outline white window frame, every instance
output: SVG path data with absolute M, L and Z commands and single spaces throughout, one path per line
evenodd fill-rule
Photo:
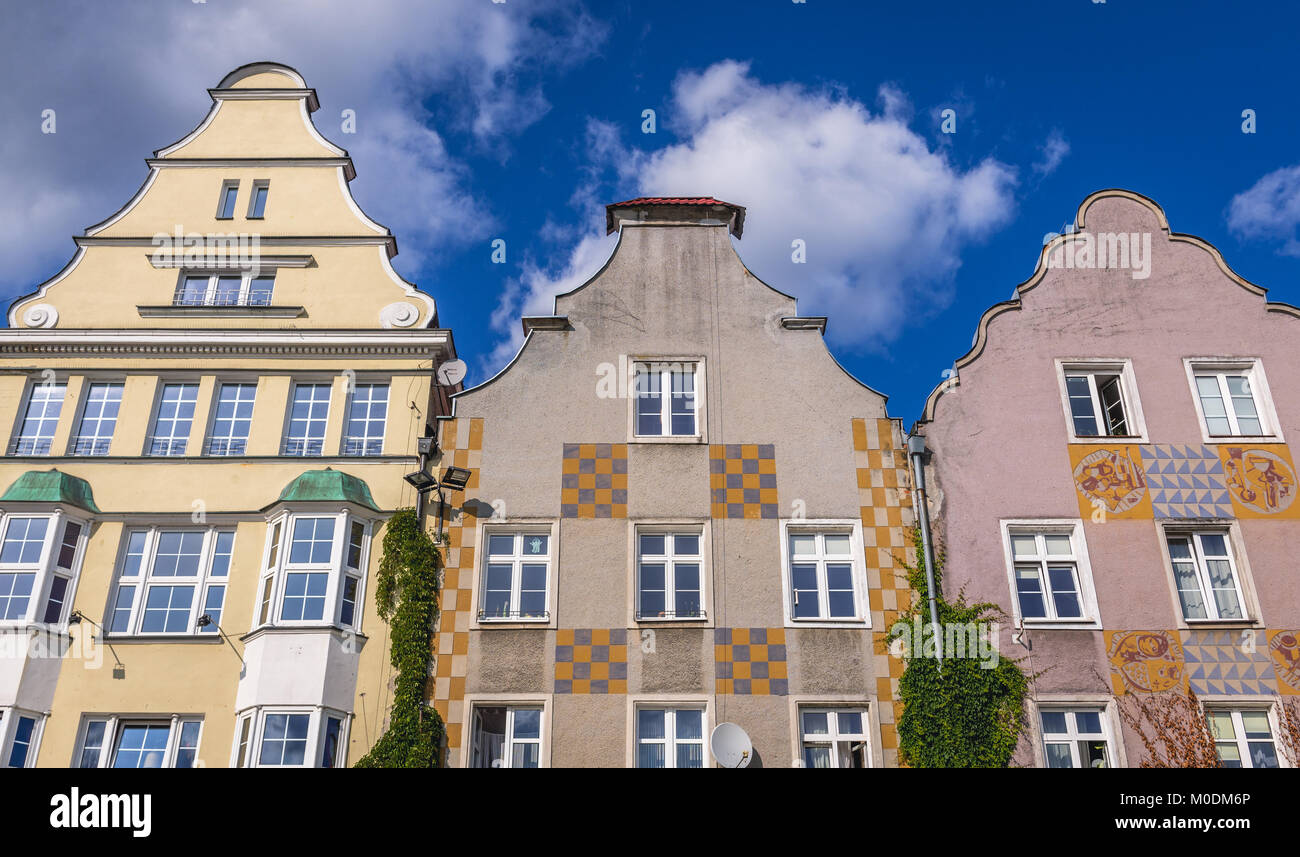
M 391 379 L 378 379 L 374 380 L 358 380 L 346 396 L 341 455 L 363 457 L 382 455 L 386 438 L 387 421 L 390 414 L 392 397 L 392 386 Z M 371 416 L 372 409 L 380 400 L 372 398 L 367 400 L 366 418 L 360 420 L 366 428 L 367 433 L 363 436 L 351 436 L 348 431 L 353 421 L 352 412 L 356 398 L 357 391 L 362 387 L 380 387 L 385 388 L 382 400 L 384 408 L 384 417 L 380 419 Z M 379 435 L 375 438 L 369 434 L 372 423 L 379 423 Z M 369 446 L 377 439 L 379 448 L 373 452 L 367 451 Z M 360 451 L 353 445 L 360 442 Z
M 214 219 L 221 220 L 233 220 L 237 206 L 238 192 L 241 181 L 234 179 L 223 180 Z M 228 213 L 226 213 L 226 200 L 230 189 L 235 189 L 235 195 L 230 204 Z
M 197 628 L 197 619 L 207 612 L 208 591 L 214 586 L 223 587 L 221 617 L 227 612 L 233 573 L 236 527 L 229 525 L 149 525 L 129 523 L 123 526 L 110 596 L 103 624 L 105 636 L 110 638 L 157 637 L 177 638 L 219 636 L 211 624 L 204 629 Z M 144 614 L 150 586 L 178 586 L 192 585 L 195 591 L 191 601 L 186 631 L 143 631 Z M 202 532 L 202 542 L 199 557 L 198 574 L 193 577 L 154 575 L 160 538 L 164 533 Z M 232 535 L 231 556 L 225 576 L 213 576 L 213 569 L 219 533 L 228 533 Z M 134 577 L 123 577 L 132 534 L 143 531 L 145 537 L 140 566 Z M 113 631 L 122 586 L 133 586 L 126 631 Z
M 474 719 L 477 708 L 541 709 L 539 735 L 538 768 L 551 768 L 551 726 L 552 704 L 550 695 L 526 694 L 467 694 L 463 704 L 466 717 L 465 739 L 459 751 L 459 757 L 455 766 L 461 768 L 471 768 L 474 752 Z M 507 759 L 512 758 L 510 751 L 513 743 L 509 735 L 503 748 Z
M 1171 520 L 1158 522 L 1156 527 L 1167 580 L 1178 628 L 1187 629 L 1201 627 L 1233 627 L 1262 626 L 1263 620 L 1243 544 L 1238 521 L 1184 523 Z M 1168 543 L 1169 538 L 1184 538 L 1206 534 L 1223 535 L 1228 549 L 1228 555 L 1239 601 L 1245 616 L 1235 619 L 1225 619 L 1214 617 L 1188 619 L 1184 614 Z M 1198 580 L 1207 607 L 1212 606 L 1217 615 L 1218 609 L 1208 585 L 1208 574 L 1198 540 L 1192 537 Z
M 19 767 L 24 769 L 36 767 L 36 761 L 39 754 L 46 718 L 45 713 L 14 707 L 0 708 L 0 769 L 10 768 L 11 757 L 17 738 L 17 731 L 20 717 L 34 720 L 32 731 L 23 764 Z
M 329 432 L 329 422 L 332 415 L 333 393 L 333 383 L 328 380 L 295 380 L 291 385 L 288 400 L 280 451 L 281 456 L 298 457 L 321 457 L 324 453 L 324 444 Z M 293 414 L 297 391 L 301 387 L 325 388 L 327 394 L 324 400 L 326 406 L 324 417 L 319 418 L 311 417 L 307 419 L 307 435 L 295 436 L 290 434 L 294 419 Z M 319 439 L 310 435 L 314 423 L 320 423 L 320 434 Z M 295 444 L 301 444 L 300 451 L 290 453 Z M 319 404 L 321 400 L 313 397 L 310 401 L 314 404 Z M 317 444 L 315 451 L 311 451 L 313 443 Z
M 143 456 L 161 458 L 185 456 L 189 449 L 189 441 L 193 434 L 195 418 L 198 414 L 198 397 L 201 385 L 199 379 L 183 378 L 160 378 L 157 385 L 155 400 L 149 424 L 150 430 L 145 439 Z M 174 434 L 177 418 L 172 418 L 172 433 L 164 436 L 157 433 L 167 387 L 192 387 L 194 396 L 192 403 L 195 410 L 189 420 L 188 432 L 183 435 Z M 165 442 L 165 451 L 156 453 L 154 444 Z M 178 404 L 184 404 L 187 400 L 183 398 L 177 400 Z
M 1102 733 L 1107 742 L 1108 757 L 1112 768 L 1127 768 L 1127 757 L 1122 739 L 1123 732 L 1116 701 L 1111 695 L 1100 693 L 1079 694 L 1051 694 L 1031 699 L 1028 713 L 1030 730 L 1029 734 L 1032 738 L 1032 759 L 1034 767 L 1042 769 L 1047 767 L 1045 744 L 1046 738 L 1042 728 L 1041 711 L 1084 710 L 1100 712 Z M 1072 745 L 1072 759 L 1077 757 L 1077 745 Z M 1073 736 L 1067 740 L 1074 741 L 1081 739 Z
M 698 744 L 701 749 L 701 768 L 711 767 L 711 755 L 708 747 L 710 736 L 708 711 L 703 702 L 690 704 L 686 703 L 659 703 L 643 702 L 634 706 L 632 727 L 630 732 L 633 744 L 633 767 L 639 767 L 641 745 L 649 743 L 660 744 L 664 747 L 664 768 L 677 768 L 677 749 L 680 744 Z M 640 717 L 641 711 L 662 711 L 664 715 L 664 737 L 660 739 L 644 739 L 639 732 Z M 697 739 L 678 738 L 676 725 L 678 715 L 684 711 L 699 712 L 701 721 L 701 737 Z
M 556 627 L 556 592 L 559 555 L 559 522 L 553 519 L 519 519 L 487 523 L 480 527 L 476 542 L 475 556 L 479 558 L 475 584 L 471 600 L 471 621 L 474 628 L 483 628 L 506 625 L 540 627 Z M 489 536 L 507 534 L 525 537 L 529 534 L 546 535 L 548 539 L 547 576 L 545 614 L 539 617 L 526 617 L 510 616 L 497 618 L 480 615 L 486 600 Z M 512 559 L 512 564 L 517 571 L 512 571 L 512 605 L 518 605 L 522 581 L 522 555 L 516 554 Z
M 334 768 L 345 767 L 347 762 L 352 714 L 326 706 L 280 705 L 264 705 L 242 709 L 236 713 L 235 726 L 229 763 L 229 767 L 264 768 L 318 768 L 322 766 L 328 720 L 332 718 L 341 721 Z M 303 765 L 274 765 L 261 763 L 262 747 L 266 732 L 266 720 L 271 715 L 305 715 L 309 717 Z M 246 720 L 249 725 L 247 753 L 243 766 L 239 764 L 241 731 Z
M 1244 712 L 1263 712 L 1267 719 L 1270 731 L 1270 736 L 1279 768 L 1291 768 L 1293 764 L 1281 737 L 1281 730 L 1275 698 L 1255 697 L 1250 695 L 1232 697 L 1217 695 L 1201 698 L 1202 713 L 1206 716 L 1207 727 L 1213 737 L 1213 729 L 1209 724 L 1209 714 L 1214 711 L 1231 713 L 1236 743 L 1243 762 L 1242 768 L 1254 768 L 1253 761 L 1248 752 L 1250 740 L 1246 738 L 1240 715 Z M 1216 754 L 1219 740 L 1215 737 Z
M 709 622 L 709 596 L 711 588 L 711 545 L 709 528 L 706 521 L 681 522 L 665 522 L 633 521 L 631 528 L 631 557 L 632 561 L 631 588 L 632 597 L 631 618 L 634 623 L 686 623 L 693 626 Z M 700 616 L 640 616 L 641 574 L 641 535 L 661 535 L 668 537 L 679 535 L 697 536 L 699 543 L 699 556 L 681 555 L 685 563 L 694 558 L 699 566 L 699 586 Z M 676 587 L 674 565 L 678 556 L 670 550 L 664 557 L 665 571 L 665 607 L 675 606 Z
M 787 518 L 780 521 L 780 546 L 782 577 L 782 593 L 785 627 L 849 627 L 871 629 L 871 616 L 861 519 L 791 519 Z M 805 531 L 819 535 L 829 532 L 850 535 L 850 547 L 856 616 L 851 619 L 835 618 L 794 618 L 793 587 L 789 540 L 792 533 L 801 534 Z M 824 602 L 827 593 L 825 574 L 818 570 L 819 604 Z M 818 562 L 820 570 L 825 564 Z
M 794 701 L 791 706 L 791 721 L 794 740 L 792 766 L 798 768 L 808 768 L 803 752 L 809 736 L 804 732 L 803 717 L 805 713 L 828 713 L 828 732 L 825 738 L 816 735 L 811 743 L 820 744 L 829 744 L 831 750 L 832 770 L 839 768 L 839 749 L 838 744 L 843 736 L 860 735 L 865 745 L 865 768 L 877 768 L 880 749 L 878 741 L 879 730 L 875 720 L 875 703 L 865 700 L 824 700 L 807 698 Z M 863 733 L 839 733 L 838 714 L 847 712 L 860 713 L 863 725 Z
M 111 379 L 87 378 L 82 388 L 80 404 L 77 411 L 74 431 L 69 440 L 67 454 L 71 456 L 99 457 L 109 455 L 118 420 L 121 418 L 125 387 L 124 379 Z M 92 418 L 96 429 L 93 435 L 87 435 L 84 430 L 87 424 L 86 412 L 92 403 L 91 394 L 96 387 L 117 388 L 116 403 L 118 407 L 117 415 L 112 418 L 112 429 L 104 436 L 102 430 L 108 420 L 104 417 L 102 408 L 98 417 Z M 78 449 L 84 441 L 92 444 L 89 451 Z M 113 399 L 101 400 L 101 404 L 111 403 Z
M 681 443 L 696 444 L 707 443 L 706 384 L 705 357 L 696 355 L 688 356 L 635 356 L 628 358 L 627 398 L 628 402 L 628 443 Z M 643 435 L 638 432 L 637 417 L 637 368 L 644 365 L 658 366 L 661 379 L 661 435 Z M 665 428 L 671 431 L 671 370 L 684 368 L 688 365 L 694 366 L 695 412 L 695 432 L 689 435 L 662 434 Z M 663 378 L 669 378 L 668 395 L 664 395 Z
M 1001 538 L 1014 623 L 1017 628 L 1033 627 L 1068 630 L 1096 630 L 1102 627 L 1100 614 L 1088 552 L 1084 526 L 1081 519 L 1053 518 L 1049 519 L 1005 519 L 1000 522 Z M 1048 617 L 1025 617 L 1021 609 L 1016 579 L 1016 561 L 1012 546 L 1011 535 L 1068 535 L 1071 541 L 1076 581 L 1083 616 L 1059 618 L 1049 615 L 1055 611 L 1047 578 L 1043 577 L 1043 595 L 1049 611 Z
M 254 595 L 252 628 L 301 627 L 333 627 L 361 633 L 371 546 L 376 520 L 359 514 L 353 508 L 309 510 L 304 507 L 279 511 L 267 520 L 262 565 Z M 284 597 L 288 576 L 292 573 L 323 573 L 328 576 L 322 619 L 283 619 Z M 299 519 L 334 519 L 334 528 L 329 561 L 324 563 L 292 563 L 290 559 L 294 527 Z M 347 566 L 352 525 L 355 521 L 363 526 L 362 556 L 357 570 Z M 354 603 L 352 624 L 342 624 L 343 594 L 348 578 L 357 580 L 357 597 Z M 265 622 L 262 618 L 262 601 L 269 590 L 270 601 Z M 280 541 L 275 541 L 278 525 Z
M 253 415 L 248 416 L 249 430 L 243 437 L 239 437 L 232 432 L 222 436 L 217 434 L 216 430 L 223 391 L 228 387 L 252 388 L 252 397 L 248 399 L 240 397 L 235 400 L 236 410 L 240 404 L 248 403 L 255 410 L 259 384 L 256 378 L 244 379 L 235 378 L 227 380 L 218 379 L 213 390 L 207 430 L 203 450 L 204 456 L 221 457 L 235 457 L 248 455 L 247 445 L 252 433 Z M 225 444 L 225 452 L 214 452 L 213 447 L 219 444 Z M 231 451 L 232 446 L 237 442 L 243 444 L 237 451 Z M 240 418 L 231 418 L 232 428 Z
M 16 456 L 48 456 L 53 454 L 53 443 L 58 434 L 59 423 L 65 418 L 64 407 L 67 403 L 68 383 L 67 378 L 47 384 L 40 378 L 32 378 L 27 385 L 15 423 L 9 449 L 10 454 Z M 39 433 L 29 436 L 22 433 L 28 418 L 28 414 L 37 390 L 59 390 L 57 414 L 50 418 L 48 413 L 50 405 L 55 399 L 44 397 L 42 414 L 37 422 L 41 431 L 48 424 L 52 423 L 53 427 L 48 437 L 42 437 Z M 24 444 L 35 444 L 25 451 Z
M 265 213 L 266 205 L 269 204 L 269 191 L 270 179 L 255 179 L 252 183 L 249 197 L 249 201 L 245 219 L 252 220 L 260 220 L 265 219 Z M 265 193 L 262 213 L 255 213 L 259 190 Z
M 625 727 L 626 742 L 625 768 L 638 769 L 639 755 L 638 712 L 646 708 L 675 709 L 695 709 L 703 711 L 702 729 L 703 733 L 703 768 L 710 768 L 715 765 L 710 746 L 711 733 L 715 723 L 714 697 L 704 694 L 651 693 L 647 694 L 628 694 Z
M 191 269 L 182 269 L 173 295 L 172 307 L 231 307 L 270 306 L 274 294 L 277 269 L 269 266 L 263 266 L 256 270 L 243 270 L 232 268 L 219 270 Z M 234 303 L 218 302 L 219 280 L 240 278 L 238 295 Z M 189 279 L 206 279 L 207 283 L 201 301 L 196 302 L 185 300 L 184 296 L 188 294 L 186 284 Z M 263 279 L 271 280 L 270 294 L 264 301 L 252 302 L 254 292 L 253 281 Z
M 1057 358 L 1054 363 L 1070 443 L 1089 444 L 1123 442 L 1137 444 L 1144 444 L 1149 442 L 1136 379 L 1131 360 L 1126 358 Z M 1097 375 L 1119 375 L 1122 402 L 1131 434 L 1120 436 L 1103 435 L 1091 436 L 1081 436 L 1076 433 L 1066 377 L 1070 375 L 1088 374 L 1094 410 L 1099 429 L 1103 427 L 1100 397 L 1095 380 Z
M 125 728 L 131 726 L 167 726 L 169 730 L 167 745 L 165 749 L 161 768 L 175 768 L 184 724 L 194 722 L 199 723 L 199 736 L 194 748 L 195 755 L 193 767 L 204 767 L 200 753 L 203 744 L 205 717 L 200 714 L 188 714 L 138 715 L 113 713 L 109 714 L 86 714 L 82 716 L 77 732 L 73 756 L 69 767 L 80 769 L 91 722 L 105 722 L 104 739 L 98 751 L 96 764 L 88 767 L 111 768 L 120 746 Z
M 42 518 L 47 522 L 40 555 L 38 562 L 0 565 L 0 573 L 34 574 L 33 583 L 24 616 L 13 619 L 0 618 L 0 628 L 35 627 L 50 629 L 63 629 L 67 624 L 85 556 L 91 525 L 90 519 L 68 514 L 61 508 L 50 511 L 7 511 L 0 508 L 0 548 L 12 519 Z M 57 621 L 47 623 L 44 619 L 55 577 L 68 579 Z M 70 523 L 80 527 L 71 568 L 58 565 L 66 530 Z
M 1283 433 L 1277 416 L 1262 360 L 1257 357 L 1195 357 L 1183 359 L 1192 399 L 1198 418 L 1202 439 L 1205 444 L 1233 444 L 1245 442 L 1284 443 Z M 1211 435 L 1196 380 L 1198 374 L 1220 374 L 1219 383 L 1230 425 L 1235 427 L 1237 418 L 1221 377 L 1222 373 L 1247 375 L 1257 414 L 1261 423 L 1262 435 Z

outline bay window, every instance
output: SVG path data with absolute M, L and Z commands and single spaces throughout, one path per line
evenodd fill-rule
M 88 525 L 85 521 L 69 517 L 62 510 L 43 514 L 0 512 L 0 624 L 24 625 L 35 622 L 57 625 L 66 620 L 71 591 L 81 563 Z
M 202 727 L 202 717 L 176 714 L 160 717 L 128 717 L 115 715 L 91 715 L 83 718 L 73 762 L 75 768 L 191 768 L 196 766 Z
M 305 512 L 285 513 L 270 523 L 264 564 L 258 587 L 257 625 L 277 626 L 330 625 L 358 629 L 360 622 L 360 605 L 370 542 L 371 522 L 346 512 L 329 515 Z
M 349 715 L 329 708 L 302 706 L 266 706 L 253 708 L 239 714 L 231 767 L 310 767 L 333 768 L 346 766 Z

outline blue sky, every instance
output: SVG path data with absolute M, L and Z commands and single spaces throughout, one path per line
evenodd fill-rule
M 829 314 L 831 350 L 853 374 L 890 396 L 890 412 L 910 426 L 943 370 L 968 349 L 979 315 L 1032 272 L 1044 233 L 1062 229 L 1087 193 L 1107 186 L 1134 189 L 1163 204 L 1173 228 L 1215 243 L 1238 273 L 1270 289 L 1272 299 L 1299 304 L 1300 124 L 1291 90 L 1300 13 L 1292 5 L 1055 0 L 1045 3 L 657 2 L 464 1 L 343 4 L 327 16 L 306 0 L 261 4 L 223 0 L 109 4 L 55 0 L 14 11 L 0 39 L 8 88 L 0 97 L 6 236 L 0 238 L 0 290 L 8 300 L 54 274 L 74 252 L 70 236 L 118 209 L 145 177 L 144 156 L 187 133 L 208 110 L 205 90 L 238 64 L 267 58 L 294 65 L 320 93 L 317 127 L 356 158 L 355 196 L 368 213 L 398 234 L 397 270 L 434 295 L 475 383 L 504 363 L 518 346 L 519 314 L 550 311 L 552 294 L 582 281 L 600 266 L 612 245 L 603 235 L 603 204 L 643 194 L 713 195 L 749 207 L 746 233 L 737 250 L 760 278 L 799 298 L 802 314 Z M 40 134 L 41 110 L 57 109 L 57 134 Z M 357 110 L 356 134 L 340 133 L 339 113 Z M 506 240 L 507 264 L 491 264 L 491 241 Z M 790 242 L 807 242 L 807 264 L 791 262 Z M 941 133 L 943 109 L 956 110 L 956 133 Z M 1245 109 L 1256 110 L 1257 133 L 1241 132 Z M 645 109 L 655 110 L 656 134 L 642 133 Z

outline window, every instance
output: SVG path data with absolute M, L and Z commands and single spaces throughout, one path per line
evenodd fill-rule
M 340 625 L 355 627 L 356 607 L 359 596 L 364 559 L 366 552 L 367 534 L 365 525 L 359 521 L 352 521 L 349 530 L 349 538 L 346 555 L 340 615 Z
M 700 531 L 686 532 L 653 532 L 637 531 L 637 599 L 636 616 L 637 620 L 656 619 L 690 619 L 705 618 L 702 603 L 702 537 Z
M 299 383 L 294 386 L 288 432 L 283 445 L 283 454 L 295 456 L 320 456 L 322 452 L 331 395 L 331 385 L 326 383 Z
M 1110 744 L 1103 725 L 1104 712 L 1100 709 L 1046 709 L 1040 711 L 1046 766 L 1050 768 L 1101 768 L 1112 767 Z
M 704 764 L 704 710 L 700 708 L 645 708 L 637 709 L 637 768 L 702 768 Z
M 79 566 L 85 523 L 56 514 L 52 516 L 7 516 L 0 528 L 0 620 L 21 624 L 39 621 L 48 624 L 63 623 L 71 587 Z
M 485 707 L 475 706 L 473 710 L 472 734 L 469 766 L 473 768 L 536 768 L 540 767 L 542 709 L 538 707 Z
M 870 743 L 867 731 L 869 720 L 866 708 L 801 708 L 799 714 L 803 765 L 807 768 L 870 768 Z
M 74 758 L 74 766 L 81 768 L 191 768 L 196 766 L 202 723 L 201 718 L 176 715 L 165 719 L 128 719 L 113 715 L 87 717 L 83 722 L 80 742 Z
M 233 546 L 234 532 L 230 530 L 192 529 L 131 528 L 126 531 L 117 587 L 110 605 L 107 627 L 110 634 L 164 634 L 179 635 L 216 632 L 221 617 Z M 206 613 L 213 622 L 201 629 L 197 627 L 197 619 Z
M 697 363 L 643 363 L 635 363 L 634 435 L 640 437 L 695 437 L 700 434 L 698 422 Z
M 191 430 L 198 392 L 198 383 L 165 383 L 162 388 L 154 428 L 149 441 L 148 454 L 156 456 L 175 456 L 184 455 Z
M 255 399 L 257 385 L 253 383 L 227 383 L 220 386 L 211 432 L 206 451 L 208 455 L 221 456 L 236 456 L 245 454 Z
M 285 584 L 281 610 L 281 621 L 320 621 L 324 616 L 335 525 L 335 518 L 297 518 L 294 523 L 286 567 Z M 312 568 L 323 569 L 318 571 L 305 570 Z
M 1021 616 L 1027 619 L 1055 619 L 1082 618 L 1084 614 L 1077 568 L 1070 533 L 1014 533 L 1010 535 L 1015 568 L 1016 592 Z
M 310 714 L 266 714 L 258 762 L 258 766 L 303 766 L 306 757 L 310 720 Z
M 1213 438 L 1254 437 L 1280 438 L 1279 426 L 1272 402 L 1262 364 L 1256 359 L 1225 361 L 1196 358 L 1185 361 L 1197 409 L 1201 418 L 1205 442 L 1213 442 Z
M 270 306 L 274 288 L 274 273 L 255 276 L 250 272 L 236 272 L 220 273 L 185 272 L 182 276 L 173 298 L 173 306 L 194 307 Z
M 50 455 L 53 437 L 60 417 L 67 384 L 59 383 L 36 383 L 31 386 L 26 408 L 16 437 L 10 452 L 15 455 Z
M 217 219 L 233 219 L 237 199 L 239 182 L 234 180 L 226 180 L 222 185 L 218 206 Z
M 350 399 L 344 442 L 343 454 L 362 456 L 382 454 L 389 397 L 389 385 L 385 383 L 356 384 Z
M 1176 587 L 1185 620 L 1242 620 L 1246 618 L 1241 589 L 1231 549 L 1229 532 L 1168 533 L 1166 539 Z
M 1262 709 L 1208 709 L 1207 714 L 1209 725 L 1222 766 L 1229 768 L 1278 768 L 1279 764 L 1267 710 Z
M 0 545 L 0 619 L 22 621 L 27 617 L 43 554 L 46 534 L 50 519 L 46 517 L 9 517 L 5 523 L 3 541 Z
M 48 624 L 57 624 L 63 621 L 64 610 L 72 580 L 74 575 L 84 527 L 81 523 L 70 520 L 64 524 L 63 535 L 57 550 L 53 572 L 50 579 L 50 586 L 41 620 Z
M 550 531 L 525 531 L 507 532 L 490 530 L 485 534 L 486 554 L 479 620 L 521 619 L 546 620 L 550 574 Z
M 1126 404 L 1125 380 L 1122 366 L 1092 369 L 1065 369 L 1064 377 L 1073 433 L 1076 438 L 1093 437 L 1129 437 L 1138 435 Z
M 323 515 L 285 514 L 269 523 L 266 558 L 257 588 L 256 625 L 331 625 L 356 629 L 360 626 L 371 522 L 348 514 Z
M 40 721 L 35 717 L 15 713 L 11 718 L 13 722 L 13 731 L 6 766 L 10 768 L 24 768 L 33 766 L 36 755 L 35 748 L 39 734 Z M 4 722 L 0 721 L 0 726 L 4 726 Z
M 266 203 L 269 193 L 269 180 L 256 180 L 253 184 L 247 218 L 252 219 L 260 219 L 264 217 Z
M 841 524 L 821 529 L 786 526 L 786 551 L 783 557 L 786 568 L 788 615 L 793 620 L 818 620 L 840 622 L 865 621 L 866 615 L 863 609 L 865 582 L 862 578 L 860 537 L 854 525 Z
M 234 750 L 231 761 L 232 767 L 340 767 L 345 763 L 348 722 L 346 714 L 327 708 L 299 708 L 295 709 L 253 709 L 241 714 L 238 721 Z
M 93 383 L 89 386 L 86 402 L 73 444 L 72 455 L 100 456 L 108 455 L 123 395 L 123 383 Z

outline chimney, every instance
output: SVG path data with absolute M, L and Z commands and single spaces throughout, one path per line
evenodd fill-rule
M 742 235 L 746 208 L 709 197 L 697 198 L 645 197 L 606 205 L 606 217 L 607 235 L 621 228 L 622 223 L 649 223 L 663 225 L 696 225 L 727 226 L 731 234 L 740 239 Z

